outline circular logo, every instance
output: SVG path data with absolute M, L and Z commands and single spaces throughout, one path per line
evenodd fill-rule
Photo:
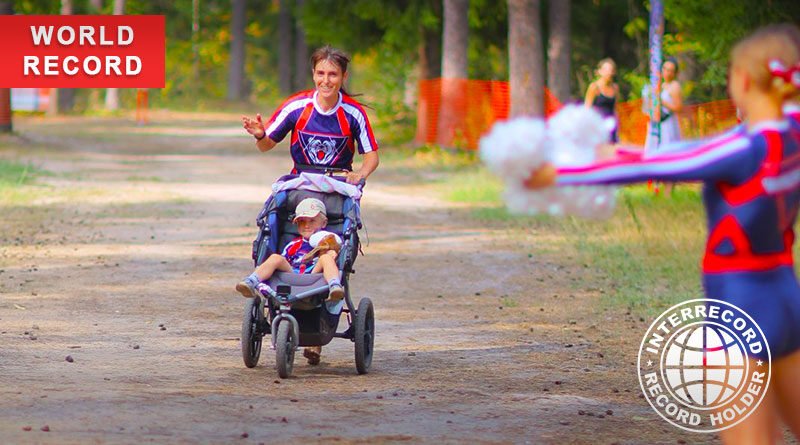
M 755 410 L 763 398 L 769 385 L 771 365 L 769 347 L 761 329 L 749 315 L 734 305 L 719 300 L 707 299 L 695 299 L 673 306 L 660 315 L 650 326 L 641 343 L 638 359 L 639 380 L 646 399 L 660 416 L 677 427 L 694 432 L 714 432 L 729 428 L 739 423 Z

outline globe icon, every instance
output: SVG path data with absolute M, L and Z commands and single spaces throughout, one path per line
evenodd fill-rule
M 736 396 L 744 386 L 748 365 L 746 349 L 739 338 L 727 327 L 711 322 L 701 322 L 686 326 L 675 333 L 665 344 L 661 358 L 661 369 L 667 388 L 676 399 L 695 409 L 708 410 L 724 405 Z

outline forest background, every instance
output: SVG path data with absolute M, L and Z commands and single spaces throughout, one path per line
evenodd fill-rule
M 648 1 L 636 0 L 355 0 L 349 1 L 319 0 L 20 0 L 0 2 L 0 11 L 21 14 L 154 14 L 166 16 L 166 88 L 150 91 L 149 107 L 183 110 L 219 110 L 268 113 L 291 92 L 312 87 L 308 57 L 313 49 L 327 43 L 341 48 L 353 56 L 349 89 L 372 108 L 377 132 L 390 144 L 410 143 L 414 132 L 418 80 L 442 77 L 442 67 L 454 67 L 443 76 L 491 80 L 509 80 L 509 52 L 519 51 L 529 55 L 542 75 L 533 74 L 533 89 L 549 87 L 561 102 L 581 99 L 599 60 L 609 56 L 616 61 L 623 100 L 636 99 L 648 78 Z M 664 55 L 678 58 L 684 94 L 689 104 L 725 98 L 728 52 L 733 43 L 756 27 L 769 23 L 795 21 L 800 17 L 800 2 L 789 0 L 741 0 L 729 2 L 684 0 L 664 0 L 665 18 Z M 111 91 L 84 89 L 60 91 L 58 113 L 102 114 L 135 107 L 135 90 Z M 533 36 L 523 40 L 509 40 L 509 24 L 526 27 Z M 445 40 L 457 41 L 456 50 L 442 51 Z M 450 26 L 444 27 L 445 16 L 450 17 Z
M 308 60 L 311 50 L 328 43 L 346 50 L 353 57 L 347 89 L 370 107 L 368 112 L 381 148 L 381 175 L 394 181 L 418 183 L 446 199 L 469 207 L 472 223 L 528 233 L 539 250 L 557 252 L 574 251 L 580 265 L 600 269 L 610 284 L 606 300 L 650 313 L 700 294 L 696 256 L 686 252 L 702 252 L 704 226 L 699 186 L 680 186 L 668 200 L 639 185 L 621 188 L 616 213 L 608 222 L 510 215 L 502 202 L 502 182 L 482 168 L 473 152 L 445 150 L 415 142 L 418 81 L 443 77 L 510 81 L 512 102 L 531 102 L 514 89 L 514 75 L 531 73 L 526 92 L 541 95 L 545 86 L 562 102 L 580 101 L 600 58 L 615 58 L 623 101 L 636 99 L 648 77 L 649 2 L 640 0 L 260 0 L 0 0 L 0 13 L 33 14 L 154 14 L 166 16 L 166 86 L 149 90 L 150 128 L 169 127 L 178 115 L 193 115 L 204 123 L 211 113 L 235 130 L 240 114 L 270 114 L 291 92 L 312 87 Z M 678 58 L 684 96 L 690 105 L 727 98 L 726 77 L 729 50 L 736 40 L 764 24 L 800 20 L 800 2 L 789 0 L 748 0 L 726 1 L 664 0 L 665 22 L 664 55 Z M 65 114 L 77 134 L 98 120 L 129 136 L 146 129 L 132 126 L 131 112 L 136 105 L 136 90 L 79 89 L 58 91 L 58 114 Z M 51 174 L 23 160 L 1 159 L 0 164 L 0 205 L 31 201 L 23 191 L 35 186 L 35 179 Z M 0 151 L 22 144 L 14 138 L 0 141 Z M 50 116 L 25 118 L 46 128 Z M 510 54 L 525 64 L 520 71 Z M 536 233 L 548 233 L 547 242 Z

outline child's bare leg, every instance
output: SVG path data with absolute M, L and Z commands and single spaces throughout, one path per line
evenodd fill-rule
M 329 282 L 333 279 L 339 279 L 339 271 L 338 266 L 336 263 L 337 252 L 331 250 L 319 256 L 319 260 L 311 272 L 317 273 L 322 272 L 325 279 Z
M 774 444 L 780 436 L 778 409 L 778 404 L 774 382 L 773 382 L 758 407 L 744 420 L 736 426 L 726 429 L 720 432 L 720 436 L 724 444 L 728 445 L 733 444 L 740 444 L 744 445 L 751 444 Z M 759 369 L 755 360 L 750 359 L 750 369 Z
M 285 272 L 292 272 L 291 266 L 285 258 L 278 254 L 272 254 L 262 264 L 258 266 L 254 272 L 236 285 L 236 290 L 246 297 L 251 298 L 259 295 L 256 288 L 262 281 L 268 279 L 277 270 Z
M 339 280 L 339 271 L 336 259 L 337 253 L 332 250 L 321 255 L 312 272 L 317 273 L 321 271 L 323 274 L 330 287 L 329 300 L 337 301 L 344 298 L 344 290 Z
M 773 363 L 774 367 L 773 380 L 772 386 L 775 390 L 777 397 L 779 410 L 784 420 L 790 428 L 796 438 L 800 439 L 800 383 L 800 351 L 796 351 L 790 355 L 780 359 Z
M 292 268 L 286 258 L 279 254 L 273 254 L 255 269 L 255 273 L 260 281 L 263 281 L 271 277 L 276 270 L 284 272 L 292 272 Z

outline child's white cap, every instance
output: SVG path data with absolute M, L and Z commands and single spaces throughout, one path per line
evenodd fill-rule
M 314 198 L 305 198 L 297 206 L 295 211 L 296 215 L 294 221 L 301 217 L 313 218 L 320 214 L 326 217 L 326 209 L 324 203 L 318 199 Z

